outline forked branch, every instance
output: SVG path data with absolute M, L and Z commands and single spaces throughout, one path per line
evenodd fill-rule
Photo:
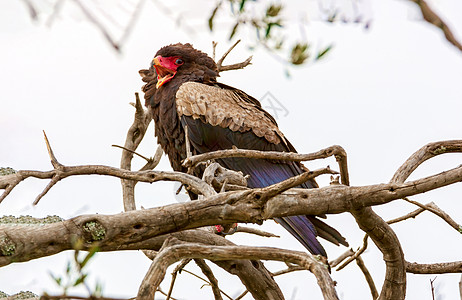
M 230 65 L 223 66 L 223 62 L 224 60 L 227 56 L 237 45 L 241 40 L 237 40 L 223 55 L 216 63 L 217 64 L 218 72 L 219 72 L 242 69 L 251 64 L 252 56 L 248 57 L 245 61 L 238 63 L 237 63 Z M 215 60 L 215 55 L 217 43 L 213 42 L 213 57 Z
M 211 246 L 194 243 L 182 243 L 172 240 L 166 240 L 162 249 L 156 257 L 147 273 L 139 290 L 137 299 L 152 299 L 157 288 L 162 281 L 169 265 L 181 259 L 188 258 L 198 258 L 215 260 L 248 259 L 252 260 L 256 259 L 284 261 L 299 265 L 310 271 L 316 276 L 317 280 L 325 299 L 338 299 L 334 286 L 334 283 L 330 277 L 326 266 L 320 263 L 312 257 L 303 252 L 291 251 L 283 249 L 267 247 L 231 246 Z

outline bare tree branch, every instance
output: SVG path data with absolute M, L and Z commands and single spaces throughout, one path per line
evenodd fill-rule
M 179 272 L 181 272 L 186 265 L 193 259 L 184 259 L 181 263 L 177 265 L 172 273 L 172 277 L 170 286 L 168 292 L 166 296 L 166 300 L 169 300 L 173 291 L 174 284 L 176 280 L 176 278 Z M 153 261 L 155 258 L 154 256 Z
M 340 264 L 343 261 L 347 258 L 350 257 L 356 253 L 350 248 L 345 252 L 343 253 L 335 259 L 330 261 L 329 260 L 329 265 L 333 268 Z
M 372 277 L 360 255 L 356 258 L 356 262 L 358 266 L 364 275 L 371 291 L 372 299 L 377 299 L 379 295 L 376 288 L 375 284 Z
M 159 171 L 129 171 L 107 166 L 97 165 L 83 165 L 81 166 L 65 166 L 62 170 L 40 171 L 21 170 L 13 174 L 0 177 L 0 189 L 7 189 L 11 190 L 22 181 L 28 178 L 49 179 L 56 176 L 61 180 L 70 176 L 85 175 L 103 175 L 117 177 L 123 179 L 145 182 L 155 182 L 163 180 L 169 181 L 179 181 L 188 186 L 199 194 L 212 195 L 216 192 L 207 184 L 197 177 L 187 174 L 179 172 Z M 7 196 L 0 198 L 1 201 Z
M 462 44 L 457 40 L 452 31 L 448 26 L 429 6 L 426 1 L 422 0 L 410 0 L 415 3 L 419 6 L 422 13 L 424 19 L 429 23 L 434 25 L 442 30 L 447 40 L 453 45 L 462 51 Z
M 157 286 L 160 284 L 165 275 L 165 271 L 168 266 L 174 262 L 182 258 L 203 258 L 215 260 L 244 259 L 258 259 L 286 261 L 298 264 L 313 272 L 317 279 L 323 293 L 325 299 L 338 299 L 337 295 L 334 288 L 334 283 L 330 277 L 326 267 L 305 253 L 296 251 L 266 247 L 230 246 L 209 246 L 193 243 L 180 244 L 173 242 L 167 240 L 159 254 L 153 262 L 140 287 L 138 294 L 137 299 L 152 299 Z
M 0 236 L 6 235 L 16 247 L 14 253 L 8 256 L 0 256 L 0 266 L 15 261 L 22 261 L 43 256 L 43 248 L 49 255 L 63 250 L 62 244 L 70 243 L 68 234 L 85 237 L 82 227 L 88 222 L 99 222 L 107 231 L 105 235 L 112 243 L 116 242 L 119 246 L 127 242 L 127 230 L 137 237 L 131 243 L 140 241 L 159 235 L 175 231 L 219 224 L 228 224 L 238 222 L 247 222 L 260 223 L 266 219 L 296 215 L 318 215 L 351 211 L 355 208 L 387 203 L 393 200 L 428 191 L 457 182 L 462 181 L 462 166 L 454 169 L 424 178 L 399 184 L 383 184 L 359 187 L 351 187 L 340 185 L 334 185 L 318 189 L 294 189 L 268 199 L 261 195 L 273 193 L 271 186 L 264 189 L 258 189 L 228 192 L 212 195 L 216 191 L 211 192 L 205 201 L 195 201 L 169 205 L 164 207 L 124 213 L 110 216 L 98 215 L 81 216 L 59 223 L 42 226 L 38 232 L 28 229 L 14 228 L 0 225 Z M 195 177 L 175 172 L 158 172 L 152 171 L 134 172 L 101 166 L 81 166 L 79 167 L 67 167 L 60 173 L 62 178 L 74 175 L 101 174 L 117 176 L 127 179 L 150 182 L 161 180 L 179 180 L 191 185 L 211 187 Z M 0 187 L 5 187 L 28 177 L 50 178 L 58 172 L 54 170 L 45 172 L 35 171 L 19 171 L 15 174 L 0 176 Z M 312 172 L 313 177 L 323 170 Z M 62 239 L 61 243 L 56 243 L 56 239 Z M 117 224 L 116 229 L 110 224 Z M 375 228 L 364 228 L 369 231 Z M 125 235 L 120 231 L 125 229 Z M 91 241 L 92 237 L 84 239 Z M 49 243 L 55 245 L 50 248 Z
M 249 65 L 251 63 L 252 57 L 252 56 L 249 57 L 244 61 L 243 62 L 225 66 L 222 65 L 224 60 L 227 56 L 237 45 L 242 40 L 237 40 L 223 55 L 216 63 L 217 64 L 218 72 L 220 72 L 232 70 L 242 69 Z M 213 57 L 215 60 L 215 52 L 217 43 L 213 43 Z
M 253 234 L 264 237 L 275 237 L 279 238 L 280 236 L 277 235 L 270 232 L 268 232 L 254 228 L 242 226 L 238 226 L 236 230 L 236 232 L 248 233 Z
M 462 300 L 462 273 L 460 279 L 459 284 L 459 288 L 460 296 L 461 300 Z
M 361 229 L 367 233 L 381 252 L 386 266 L 386 270 L 385 279 L 379 299 L 394 299 L 399 300 L 405 298 L 406 288 L 406 275 L 404 255 L 399 240 L 394 232 L 388 224 L 381 218 L 373 212 L 372 208 L 368 207 L 351 211 Z
M 221 298 L 221 293 L 223 293 L 227 298 L 232 300 L 232 298 L 225 293 L 220 289 L 218 285 L 218 281 L 210 268 L 203 259 L 193 259 L 202 271 L 204 275 L 208 278 L 208 282 L 210 285 L 212 289 L 214 296 L 215 300 L 223 300 L 222 296 Z
M 89 21 L 95 25 L 100 31 L 103 35 L 107 42 L 118 52 L 120 52 L 120 44 L 115 41 L 108 31 L 104 26 L 83 4 L 80 0 L 73 0 L 74 2 L 80 9 L 88 20 Z
M 395 183 L 403 183 L 417 167 L 425 161 L 433 157 L 441 154 L 462 152 L 462 140 L 450 140 L 448 141 L 442 141 L 430 143 L 424 146 L 417 151 L 408 158 L 403 164 L 395 173 L 390 182 Z
M 408 273 L 419 274 L 433 274 L 456 273 L 462 273 L 462 261 L 455 261 L 457 262 L 434 263 L 430 264 L 426 264 L 414 263 L 406 262 L 406 270 Z
M 287 268 L 279 271 L 273 272 L 273 276 L 278 276 L 289 273 L 296 271 L 306 270 L 306 269 L 300 266 L 296 265 L 292 265 Z
M 152 120 L 152 115 L 150 109 L 151 108 L 145 109 L 141 103 L 138 93 L 135 93 L 135 104 L 133 105 L 136 109 L 133 123 L 128 130 L 124 147 L 125 150 L 122 153 L 120 165 L 121 169 L 131 170 L 131 162 L 135 151 L 142 140 Z M 122 192 L 124 207 L 124 211 L 135 210 L 136 208 L 135 197 L 134 192 L 137 181 L 131 180 L 121 179 L 122 187 Z M 146 170 L 150 168 L 152 169 L 157 165 L 161 158 L 162 153 L 160 148 L 158 148 L 153 159 L 148 161 L 144 169 Z
M 367 249 L 368 243 L 368 237 L 370 237 L 366 234 L 363 239 L 363 245 L 355 252 L 341 265 L 336 269 L 336 271 L 340 271 L 341 270 L 358 257 Z M 343 255 L 345 255 L 351 251 L 348 251 L 345 253 L 340 257 L 338 258 L 342 258 Z
M 438 207 L 435 203 L 431 202 L 428 204 L 422 204 L 416 201 L 411 200 L 405 197 L 403 199 L 408 202 L 418 206 L 423 209 L 431 212 L 435 214 L 441 218 L 457 231 L 462 234 L 462 226 L 455 222 L 448 214 Z
M 400 222 L 411 218 L 415 218 L 418 215 L 426 210 L 425 208 L 419 208 L 407 214 L 400 217 L 394 218 L 396 219 L 392 219 L 388 221 L 386 222 L 391 225 L 392 224 Z

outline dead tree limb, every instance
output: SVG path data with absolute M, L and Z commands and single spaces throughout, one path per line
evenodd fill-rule
M 345 150 L 341 146 L 335 145 L 316 152 L 308 154 L 302 154 L 290 152 L 263 151 L 244 149 L 232 149 L 222 150 L 196 155 L 185 159 L 183 162 L 183 167 L 193 167 L 202 162 L 222 158 L 236 157 L 255 158 L 279 160 L 302 161 L 308 161 L 326 158 L 334 155 L 340 167 L 340 172 L 342 175 L 342 183 L 349 186 L 349 179 L 347 169 L 347 155 Z
M 404 254 L 399 241 L 396 235 L 389 225 L 381 218 L 369 207 L 366 207 L 351 211 L 361 229 L 366 232 L 378 248 L 382 253 L 386 268 L 385 278 L 380 295 L 378 299 L 382 300 L 389 299 L 404 299 L 406 290 L 406 266 L 404 258 Z
M 462 226 L 460 225 L 456 222 L 445 212 L 440 208 L 433 202 L 431 202 L 427 204 L 422 204 L 416 201 L 411 200 L 405 197 L 404 200 L 415 205 L 420 207 L 422 209 L 429 211 L 438 216 L 442 219 L 457 231 L 462 234 Z
M 455 153 L 462 152 L 462 140 L 451 140 L 447 141 L 442 141 L 430 143 L 424 146 L 417 151 L 408 158 L 400 167 L 395 173 L 392 178 L 390 182 L 401 183 L 405 181 L 417 167 L 425 161 L 433 157 L 441 154 L 450 153 Z
M 237 45 L 242 40 L 237 40 L 223 55 L 216 63 L 217 64 L 218 72 L 222 72 L 225 71 L 242 69 L 251 64 L 252 56 L 248 57 L 245 61 L 242 62 L 224 66 L 222 65 L 224 60 L 227 56 Z M 216 43 L 214 43 L 213 46 L 213 57 L 215 57 Z
M 361 216 L 361 208 L 385 203 L 405 197 L 425 192 L 462 181 L 462 166 L 438 174 L 400 184 L 383 184 L 359 187 L 351 187 L 340 185 L 334 185 L 318 189 L 292 189 L 271 198 L 261 196 L 278 192 L 271 190 L 272 186 L 261 189 L 228 192 L 211 195 L 202 201 L 195 201 L 113 215 L 89 215 L 73 218 L 64 222 L 41 226 L 39 230 L 16 228 L 1 225 L 0 236 L 5 236 L 12 241 L 7 244 L 16 245 L 12 255 L 0 256 L 0 266 L 16 261 L 23 261 L 63 251 L 63 245 L 70 244 L 69 233 L 84 237 L 86 241 L 94 242 L 93 238 L 87 236 L 83 227 L 87 222 L 97 222 L 105 229 L 103 241 L 119 246 L 125 243 L 131 244 L 160 235 L 181 230 L 213 225 L 251 222 L 260 223 L 267 219 L 296 215 L 317 215 L 355 211 L 358 221 Z M 145 171 L 141 172 L 131 172 L 114 168 L 94 166 L 72 167 L 65 173 L 66 177 L 78 174 L 104 174 L 103 170 L 108 171 L 114 176 L 141 181 L 151 182 L 162 179 L 173 180 L 188 178 L 191 184 L 196 184 L 197 178 L 182 173 L 166 172 Z M 27 177 L 50 178 L 54 175 L 55 171 L 42 172 L 36 171 L 18 171 L 18 173 L 0 177 L 0 186 L 6 186 L 11 182 L 17 182 Z M 326 171 L 322 169 L 314 171 L 304 179 L 313 178 Z M 366 231 L 374 231 L 373 227 L 363 226 Z M 127 233 L 131 233 L 132 239 L 127 240 Z M 284 183 L 280 183 L 274 186 L 279 186 Z M 292 183 L 292 179 L 287 179 Z
M 419 6 L 422 13 L 424 20 L 431 24 L 432 24 L 442 30 L 445 36 L 447 41 L 448 41 L 462 52 L 462 44 L 457 40 L 452 31 L 446 23 L 441 18 L 438 14 L 433 11 L 426 1 L 422 0 L 410 0 L 415 3 Z
M 294 263 L 300 265 L 309 270 L 316 276 L 317 280 L 325 299 L 338 299 L 333 282 L 329 275 L 327 268 L 309 255 L 303 252 L 293 251 L 282 249 L 266 247 L 232 246 L 209 246 L 192 243 L 179 243 L 166 240 L 166 242 L 148 271 L 139 290 L 137 299 L 152 299 L 152 298 L 157 287 L 161 282 L 169 265 L 183 258 L 203 258 L 215 260 L 246 259 L 258 259 L 284 261 Z
M 152 115 L 149 108 L 145 109 L 141 103 L 138 93 L 135 93 L 135 104 L 133 105 L 136 109 L 133 123 L 127 133 L 124 149 L 122 153 L 120 165 L 121 169 L 131 170 L 131 164 L 133 156 L 133 153 L 141 142 L 152 120 Z M 124 207 L 125 211 L 136 209 L 134 190 L 137 182 L 133 180 L 121 179 L 122 187 L 122 192 Z M 143 169 L 154 169 L 160 160 L 162 153 L 160 148 L 158 148 L 152 160 L 148 160 L 149 167 Z
M 203 259 L 194 259 L 194 260 L 203 273 L 208 279 L 214 295 L 215 300 L 223 300 L 222 296 L 221 298 L 221 293 L 222 293 L 227 296 L 227 298 L 232 300 L 232 298 L 222 291 L 220 289 L 218 285 L 218 281 L 210 268 Z
M 358 266 L 364 275 L 370 289 L 372 297 L 372 299 L 377 299 L 379 295 L 376 288 L 375 284 L 372 277 L 363 260 L 360 255 L 356 258 L 356 262 Z
M 456 262 L 434 263 L 430 264 L 426 264 L 414 263 L 406 262 L 406 271 L 410 273 L 417 274 L 433 274 L 456 273 L 462 273 L 462 261 L 454 261 Z

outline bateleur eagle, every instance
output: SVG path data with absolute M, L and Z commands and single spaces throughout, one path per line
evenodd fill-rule
M 155 124 L 155 134 L 164 151 L 168 155 L 172 168 L 177 171 L 187 171 L 180 163 L 186 158 L 185 137 L 185 127 L 188 127 L 188 135 L 192 153 L 197 154 L 236 147 L 240 149 L 250 149 L 266 151 L 297 152 L 279 129 L 273 117 L 261 107 L 259 101 L 242 91 L 224 84 L 217 82 L 218 72 L 216 63 L 206 54 L 193 48 L 190 44 L 177 43 L 163 47 L 156 54 L 149 69 L 140 71 L 144 84 L 143 89 L 146 105 L 151 107 Z M 271 185 L 304 172 L 302 165 L 298 162 L 242 158 L 226 158 L 217 160 L 221 165 L 229 169 L 240 171 L 249 176 L 247 185 L 252 188 Z M 275 219 L 313 254 L 328 256 L 316 237 L 321 237 L 337 245 L 349 245 L 339 232 L 314 216 L 290 216 Z M 319 187 L 313 179 L 299 186 L 305 188 L 314 188 Z

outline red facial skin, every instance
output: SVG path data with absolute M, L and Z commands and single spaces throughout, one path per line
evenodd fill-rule
M 153 65 L 156 69 L 158 81 L 156 87 L 158 88 L 166 83 L 172 79 L 175 75 L 179 66 L 180 66 L 184 63 L 179 56 L 167 57 L 158 56 L 153 59 Z

